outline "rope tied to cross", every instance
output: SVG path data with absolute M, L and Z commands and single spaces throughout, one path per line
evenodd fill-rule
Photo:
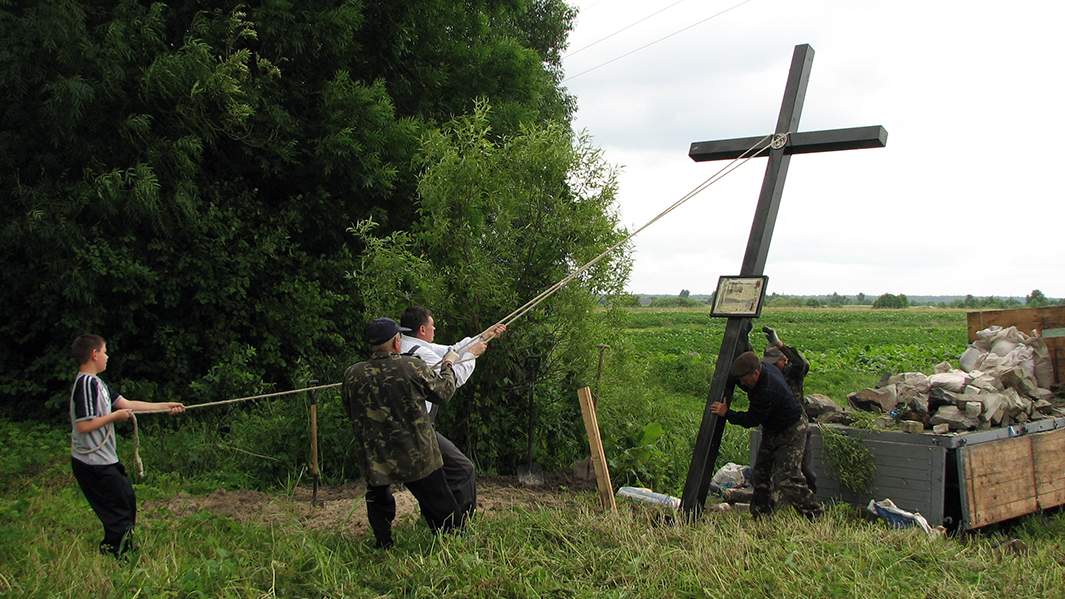
M 629 242 L 632 238 L 669 214 L 750 160 L 759 156 L 769 149 L 780 149 L 787 144 L 789 133 L 766 135 L 737 157 L 682 196 L 648 221 L 621 239 L 581 266 L 577 268 L 555 283 L 456 349 L 460 355 L 470 346 L 478 341 L 490 341 L 494 336 L 494 330 L 500 325 L 510 325 L 582 274 L 586 272 L 605 258 Z M 468 361 L 474 358 L 466 358 L 455 363 Z

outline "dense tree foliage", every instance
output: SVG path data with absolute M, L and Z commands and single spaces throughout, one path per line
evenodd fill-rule
M 909 300 L 905 294 L 898 294 L 884 293 L 875 300 L 872 307 L 876 309 L 885 308 L 905 308 L 909 306 Z
M 21 414 L 56 414 L 65 403 L 72 367 L 66 350 L 74 335 L 88 330 L 107 336 L 112 354 L 109 376 L 129 397 L 204 401 L 294 386 L 313 377 L 329 382 L 360 352 L 365 305 L 371 237 L 346 233 L 351 223 L 375 221 L 377 235 L 415 235 L 425 288 L 444 295 L 410 296 L 435 305 L 458 327 L 486 322 L 613 236 L 608 194 L 581 190 L 583 185 L 613 185 L 591 173 L 565 167 L 597 164 L 586 145 L 571 143 L 572 100 L 561 89 L 560 55 L 575 13 L 561 0 L 270 2 L 249 6 L 234 2 L 0 2 L 0 187 L 3 215 L 0 237 L 6 268 L 0 295 L 5 317 L 0 323 L 0 396 Z M 439 166 L 456 157 L 494 151 L 529 191 L 502 197 L 500 180 L 469 197 L 483 173 Z M 442 125 L 473 110 L 479 98 L 487 104 L 473 121 L 481 132 L 469 154 L 449 146 L 467 138 L 441 132 Z M 560 329 L 586 304 L 587 285 L 573 290 L 568 310 L 541 317 Z M 522 275 L 475 286 L 484 268 L 503 258 Z M 574 226 L 551 228 L 533 220 L 541 212 L 548 221 L 564 214 Z M 501 208 L 475 208 L 493 203 L 529 205 L 519 218 Z M 501 234 L 508 226 L 528 228 L 520 244 Z M 482 247 L 460 268 L 453 256 Z
M 1038 289 L 1034 289 L 1031 293 L 1026 296 L 1025 305 L 1032 307 L 1040 307 L 1048 305 L 1050 303 L 1047 297 Z

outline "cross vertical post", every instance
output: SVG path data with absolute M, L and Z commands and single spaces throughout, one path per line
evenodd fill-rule
M 790 160 L 792 154 L 885 146 L 887 133 L 881 126 L 796 134 L 800 118 L 814 55 L 812 46 L 804 44 L 795 47 L 775 132 L 779 136 L 786 136 L 783 144 L 775 144 L 768 152 L 768 161 L 741 269 L 740 276 L 759 276 L 763 274 Z M 709 407 L 716 402 L 730 403 L 734 387 L 730 374 L 733 361 L 747 344 L 745 326 L 750 322 L 748 318 L 729 317 L 727 321 L 682 498 L 681 508 L 689 519 L 697 517 L 704 506 L 726 421 L 712 413 Z M 717 160 L 738 157 L 760 138 L 745 138 L 733 140 L 692 143 L 689 155 L 696 161 Z

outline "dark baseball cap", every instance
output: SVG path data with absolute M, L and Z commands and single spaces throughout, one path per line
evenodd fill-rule
M 740 378 L 760 368 L 760 361 L 757 355 L 751 351 L 746 351 L 736 358 L 733 364 L 731 373 L 733 377 Z
M 394 337 L 397 333 L 406 332 L 410 332 L 410 328 L 402 327 L 395 321 L 386 317 L 382 317 L 370 321 L 366 328 L 366 339 L 371 346 L 379 345 L 388 341 Z
M 785 357 L 782 351 L 778 348 L 774 346 L 768 346 L 764 351 L 763 357 L 763 361 L 771 362 L 775 362 L 781 358 Z

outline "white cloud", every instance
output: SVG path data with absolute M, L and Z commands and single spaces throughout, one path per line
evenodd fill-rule
M 1065 296 L 1065 250 L 1054 234 L 1065 218 L 1065 204 L 1057 175 L 1055 123 L 1063 93 L 1057 30 L 1065 11 L 1060 3 L 937 2 L 853 0 L 754 0 L 748 4 L 661 43 L 566 83 L 580 104 L 575 126 L 588 130 L 611 162 L 623 165 L 620 200 L 623 223 L 637 227 L 718 169 L 723 163 L 692 163 L 686 155 L 690 142 L 767 133 L 774 126 L 794 44 L 811 43 L 816 52 L 800 130 L 882 124 L 889 132 L 888 148 L 793 157 L 766 269 L 772 291 L 791 293 L 870 293 L 1022 295 L 1037 287 L 1052 296 Z M 709 292 L 720 275 L 738 272 L 765 162 L 753 161 L 636 238 L 632 290 L 645 293 Z M 567 74 L 576 74 L 735 4 L 735 0 L 689 1 L 566 60 Z M 570 43 L 575 50 L 674 1 L 585 1 Z

